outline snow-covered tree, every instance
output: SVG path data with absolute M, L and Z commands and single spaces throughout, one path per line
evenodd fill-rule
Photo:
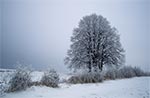
M 72 45 L 70 46 L 70 50 L 68 50 L 68 54 L 65 60 L 65 63 L 69 65 L 69 68 L 78 69 L 82 68 L 86 68 L 91 72 L 92 70 L 97 71 L 99 70 L 102 71 L 103 66 L 108 65 L 114 65 L 118 66 L 122 64 L 124 61 L 124 50 L 121 45 L 119 35 L 116 29 L 116 28 L 110 26 L 110 24 L 103 16 L 94 14 L 91 14 L 91 15 L 83 17 L 82 21 L 81 19 L 78 26 L 78 27 L 73 30 L 73 35 L 71 38 Z
M 59 80 L 59 76 L 55 70 L 53 69 L 49 69 L 48 71 L 44 72 L 44 74 L 41 80 L 42 85 L 45 85 L 51 87 L 58 87 Z

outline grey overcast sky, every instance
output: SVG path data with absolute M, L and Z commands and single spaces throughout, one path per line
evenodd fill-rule
M 7 68 L 13 66 L 18 61 L 27 64 L 31 64 L 37 68 L 43 68 L 47 66 L 51 66 L 55 68 L 59 71 L 65 71 L 66 67 L 64 64 L 63 60 L 66 55 L 67 50 L 71 44 L 70 39 L 71 34 L 72 36 L 72 31 L 74 27 L 77 27 L 79 21 L 83 16 L 88 15 L 94 13 L 101 15 L 107 18 L 111 25 L 117 28 L 119 32 L 121 38 L 121 42 L 123 46 L 126 51 L 126 65 L 139 66 L 145 70 L 148 70 L 150 65 L 150 4 L 149 0 L 1 0 L 0 11 L 1 24 L 0 25 L 1 33 L 0 31 L 1 36 L 0 41 L 1 41 L 0 45 L 1 55 L 1 66 Z

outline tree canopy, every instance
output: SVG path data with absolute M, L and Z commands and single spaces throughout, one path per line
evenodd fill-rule
M 69 50 L 68 51 L 67 56 L 65 60 L 66 64 L 70 65 L 69 66 L 69 68 L 74 69 L 86 68 L 90 71 L 88 72 L 94 71 L 98 71 L 98 70 L 102 71 L 103 67 L 103 66 L 107 65 L 109 66 L 113 65 L 118 66 L 122 65 L 124 62 L 124 50 L 120 42 L 120 37 L 116 28 L 110 26 L 110 24 L 107 20 L 107 19 L 100 15 L 92 14 L 91 15 L 83 17 L 80 21 L 78 27 L 76 28 L 74 28 L 72 38 L 71 36 L 71 41 L 72 43 Z

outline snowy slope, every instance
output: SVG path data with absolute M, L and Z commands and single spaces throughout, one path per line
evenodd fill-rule
M 29 88 L 25 91 L 18 92 L 6 94 L 3 98 L 150 98 L 150 77 L 135 77 L 137 78 L 124 79 L 120 80 L 116 80 L 106 81 L 102 83 L 90 84 L 71 84 L 73 85 L 65 84 L 60 84 L 60 87 L 58 88 L 40 87 L 33 87 Z

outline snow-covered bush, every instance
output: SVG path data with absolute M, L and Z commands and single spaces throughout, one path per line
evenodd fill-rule
M 5 87 L 3 83 L 0 82 L 0 96 L 3 96 L 5 91 Z
M 135 67 L 133 69 L 137 77 L 138 76 L 145 76 L 146 75 L 144 71 L 143 73 L 143 70 L 139 69 L 141 68 Z
M 31 78 L 30 74 L 32 72 L 28 69 L 29 68 L 20 64 L 18 65 L 17 66 L 16 71 L 14 73 L 12 77 L 9 82 L 9 87 L 7 92 L 12 92 L 16 91 L 25 90 L 28 86 L 29 88 L 29 86 L 31 82 Z
M 125 66 L 121 68 L 120 67 L 119 73 L 121 76 L 121 78 L 129 78 L 137 76 L 137 77 L 142 76 L 150 76 L 149 72 L 145 72 L 138 67 Z
M 3 96 L 7 90 L 8 89 L 8 85 L 6 83 L 2 82 L 0 82 L 0 96 Z
M 145 71 L 144 76 L 150 76 L 150 72 L 146 72 Z
M 113 80 L 117 78 L 120 78 L 121 77 L 119 72 L 117 68 L 111 68 L 113 69 L 109 69 L 105 71 L 104 76 L 105 79 L 109 79 Z
M 58 87 L 59 80 L 59 76 L 55 70 L 53 69 L 51 69 L 45 72 L 44 73 L 44 74 L 41 80 L 41 84 L 44 85 L 48 86 L 49 87 Z
M 133 67 L 129 66 L 126 66 L 122 67 L 119 71 L 120 75 L 121 73 L 121 78 L 129 78 L 137 76 L 136 75 L 136 74 Z
M 91 83 L 102 82 L 104 78 L 103 79 L 103 74 L 99 72 L 84 72 L 86 73 L 81 73 L 73 76 L 68 79 L 69 84 L 70 83 L 75 83 L 73 84 L 80 83 Z
M 9 81 L 12 76 L 13 70 L 12 71 L 4 70 L 2 71 L 0 71 L 0 96 L 6 95 L 5 94 L 7 91 L 9 87 Z
M 127 78 L 143 76 L 150 76 L 150 73 L 149 72 L 145 72 L 139 68 L 138 67 L 124 66 L 123 67 L 117 68 L 111 68 L 104 70 L 101 72 L 86 72 L 86 71 L 79 74 L 74 75 L 69 78 L 68 81 L 70 83 L 91 83 L 100 82 L 104 80 L 112 80 L 116 79 Z
M 105 71 L 104 78 L 107 79 L 113 79 L 124 78 L 129 78 L 134 77 L 138 76 L 136 77 L 143 76 L 148 76 L 148 72 L 145 72 L 139 68 L 137 67 L 126 66 L 122 67 L 118 69 L 116 68 L 112 68 Z

